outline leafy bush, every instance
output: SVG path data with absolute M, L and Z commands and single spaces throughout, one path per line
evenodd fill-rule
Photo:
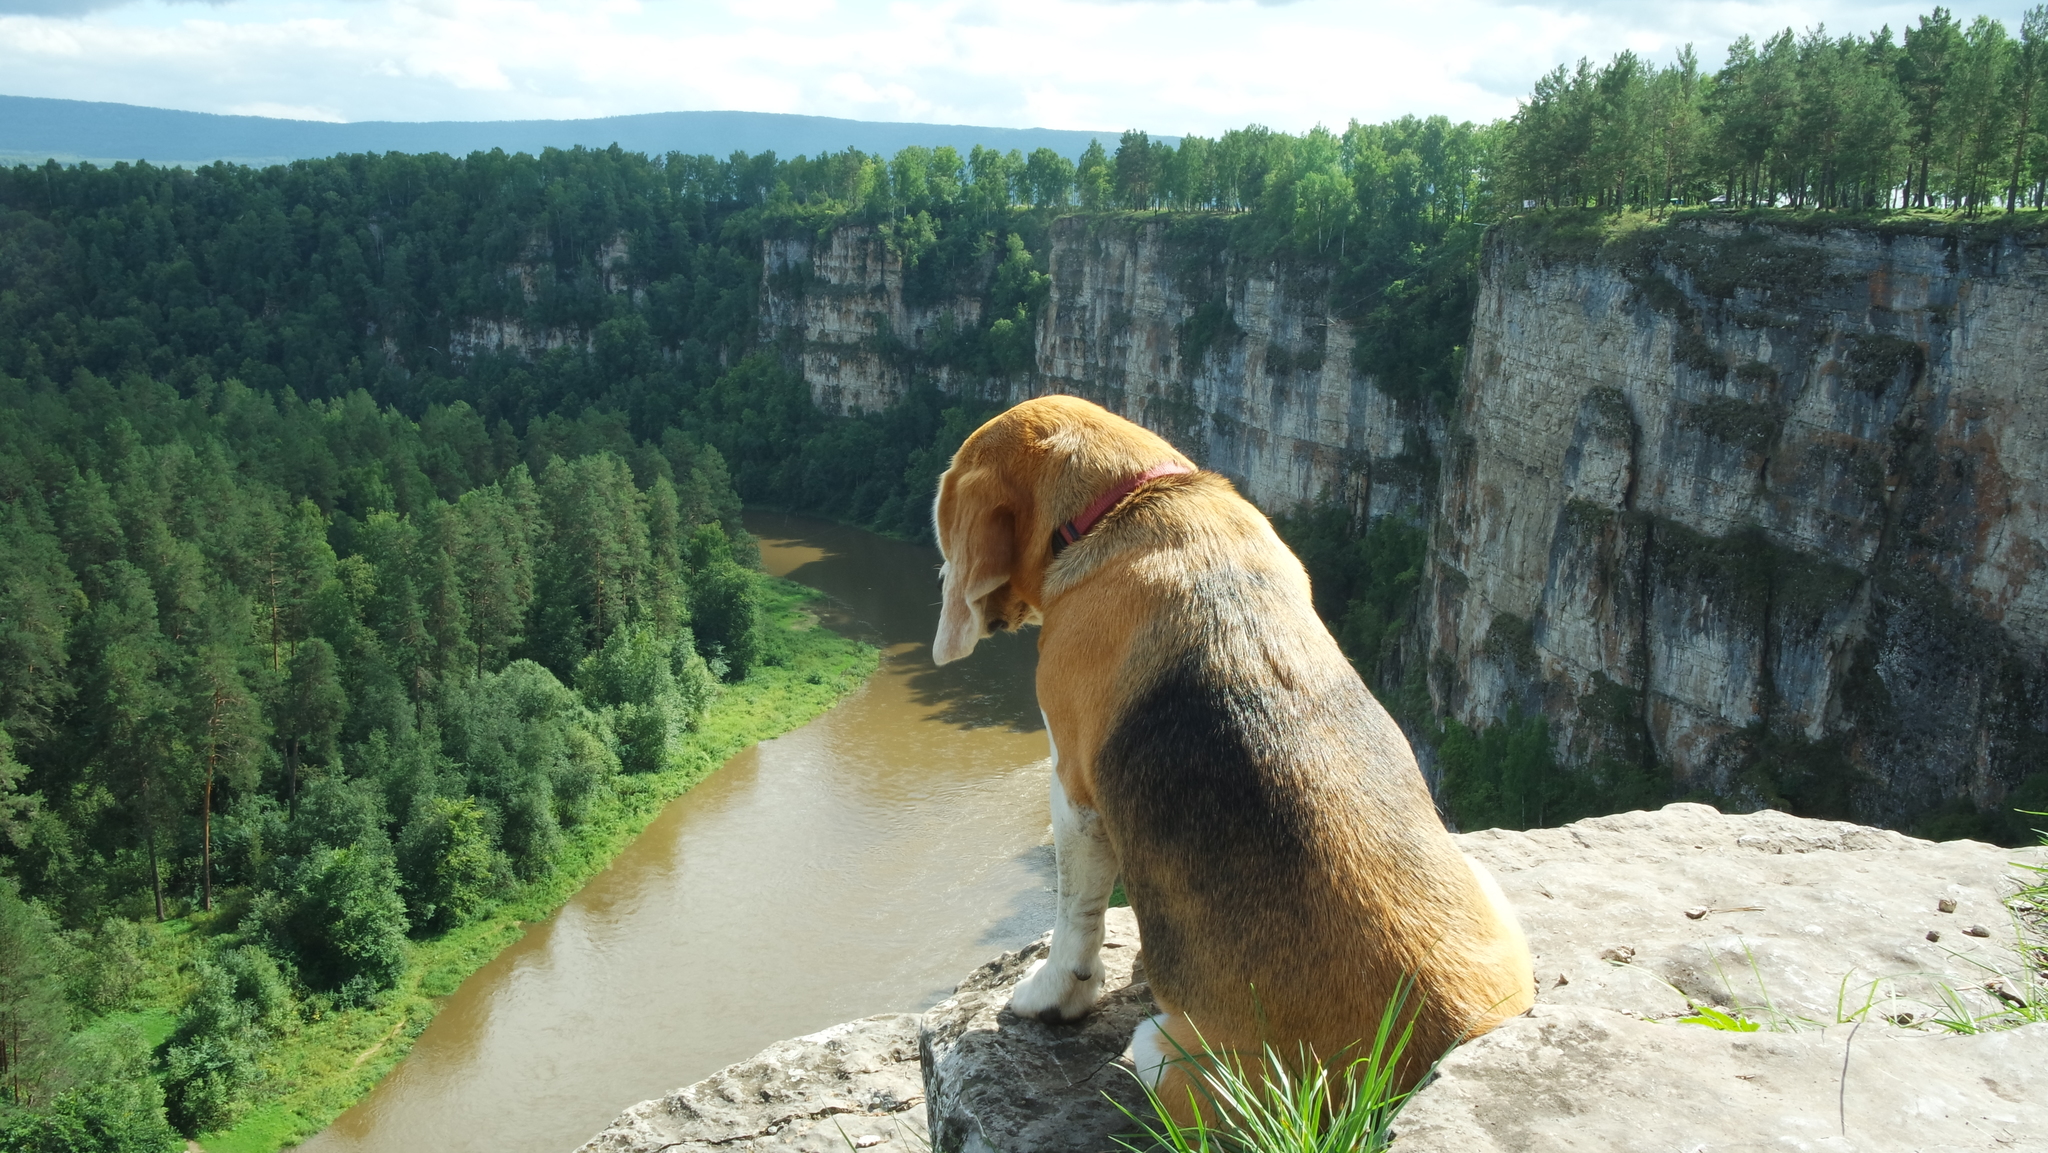
M 295 961 L 301 977 L 311 989 L 334 993 L 341 1003 L 357 1003 L 394 984 L 404 968 L 408 921 L 395 866 L 389 853 L 362 846 L 317 849 L 291 869 L 274 892 L 262 895 L 253 911 L 266 937 Z
M 398 860 L 405 887 L 410 918 L 415 929 L 441 931 L 459 925 L 482 913 L 494 895 L 510 883 L 509 868 L 495 850 L 486 813 L 474 797 L 421 796 L 415 803 L 415 810 L 400 839 Z
M 575 694 L 539 664 L 521 660 L 500 671 L 444 688 L 440 717 L 443 755 L 461 768 L 462 788 L 433 787 L 432 792 L 467 792 L 487 808 L 492 828 L 517 875 L 526 879 L 547 874 L 559 848 L 561 827 L 578 822 L 590 803 L 606 793 L 619 766 L 602 735 L 602 724 Z
M 730 681 L 743 680 L 761 655 L 762 611 L 756 577 L 719 550 L 718 543 L 706 540 L 706 534 L 716 529 L 709 525 L 693 543 L 692 614 L 698 645 L 712 669 Z M 701 564 L 693 556 L 703 556 Z
M 0 1153 L 178 1153 L 185 1146 L 164 1118 L 163 1096 L 155 1078 L 143 1072 L 127 1079 L 103 1082 L 59 1095 L 46 1107 L 31 1110 L 0 1104 Z
M 598 709 L 612 730 L 621 767 L 628 772 L 653 772 L 665 768 L 671 749 L 682 733 L 695 728 L 715 691 L 715 680 L 687 630 L 677 637 L 662 637 L 649 625 L 631 625 L 614 632 L 600 651 L 584 659 L 577 671 L 577 683 L 586 703 Z
M 274 959 L 258 945 L 244 945 L 198 965 L 198 985 L 181 1012 L 173 1034 L 164 1047 L 164 1077 L 169 1119 L 180 1131 L 190 1134 L 228 1127 L 244 1107 L 248 1090 L 262 1075 L 257 1059 L 270 1036 L 287 1019 L 292 1007 L 288 989 Z

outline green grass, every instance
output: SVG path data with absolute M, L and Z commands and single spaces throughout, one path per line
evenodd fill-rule
M 1373 1039 L 1353 1047 L 1351 1060 L 1324 1061 L 1305 1048 L 1294 1062 L 1284 1061 L 1270 1045 L 1264 1046 L 1258 1065 L 1248 1067 L 1237 1052 L 1182 1054 L 1176 1060 L 1187 1067 L 1192 1083 L 1189 1103 L 1196 1115 L 1189 1125 L 1176 1120 L 1167 1104 L 1150 1085 L 1143 1086 L 1151 1117 L 1142 1117 L 1118 1104 L 1143 1135 L 1140 1140 L 1115 1139 L 1129 1153 L 1378 1153 L 1391 1145 L 1393 1123 L 1416 1089 L 1401 1087 L 1402 1061 L 1413 1039 L 1414 1015 L 1405 1012 L 1413 986 L 1404 980 L 1383 1010 Z M 1417 1084 L 1426 1083 L 1445 1054 L 1440 1054 Z
M 209 1153 L 271 1153 L 317 1132 L 364 1095 L 403 1058 L 438 1009 L 438 1000 L 523 934 L 527 924 L 549 917 L 647 827 L 664 806 L 745 747 L 803 725 L 863 683 L 878 664 L 877 650 L 819 627 L 805 605 L 821 594 L 790 581 L 767 581 L 763 601 L 786 649 L 783 663 L 758 668 L 744 683 L 725 686 L 700 726 L 664 772 L 618 778 L 614 798 L 570 831 L 551 874 L 527 884 L 486 916 L 438 936 L 413 942 L 406 974 L 399 984 L 369 1005 L 335 1011 L 311 1011 L 263 1054 L 264 1077 L 248 1110 L 233 1128 L 197 1139 Z M 147 1000 L 160 1005 L 178 1005 L 190 980 L 189 958 L 172 949 L 154 967 Z M 218 915 L 189 917 L 160 927 L 162 940 L 193 940 L 225 926 Z M 121 1016 L 142 1020 L 153 1041 L 168 1036 L 172 1012 L 159 1009 Z

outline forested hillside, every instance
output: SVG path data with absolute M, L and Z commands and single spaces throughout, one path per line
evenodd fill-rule
M 1292 135 L 1256 127 L 1168 144 L 1137 130 L 1072 162 L 1050 150 L 709 157 L 600 151 L 346 156 L 273 168 L 23 167 L 0 171 L 0 1037 L 0 1149 L 153 1148 L 272 1109 L 275 1141 L 324 1120 L 361 1088 L 355 1065 L 279 1056 L 318 1043 L 349 1053 L 424 1021 L 392 1006 L 443 988 L 504 939 L 475 926 L 537 908 L 729 736 L 703 736 L 714 700 L 841 687 L 860 662 L 766 623 L 791 598 L 755 573 L 735 516 L 743 498 L 923 536 L 932 482 L 987 405 L 934 386 L 942 366 L 993 377 L 1031 375 L 1050 220 L 1066 212 L 1145 214 L 1240 254 L 1315 266 L 1357 338 L 1355 364 L 1401 403 L 1446 410 L 1463 378 L 1482 232 L 1510 211 L 1724 205 L 1797 210 L 1953 209 L 1970 215 L 2040 206 L 2048 170 L 2040 117 L 2043 9 L 2030 13 L 2019 37 L 1936 10 L 1901 36 L 1782 35 L 1735 44 L 1719 72 L 1622 57 L 1546 76 L 1516 118 L 1485 126 L 1418 118 Z M 855 224 L 877 229 L 918 293 L 981 295 L 983 323 L 892 349 L 924 382 L 891 410 L 829 417 L 757 326 L 764 241 Z M 1339 636 L 1376 681 L 1413 615 L 1425 530 L 1392 517 L 1369 527 L 1323 509 L 1286 521 Z M 1375 684 L 1442 751 L 1453 801 L 1550 768 L 1540 721 L 1470 732 L 1430 717 L 1413 681 Z M 1181 326 L 1183 351 L 1230 337 L 1228 312 L 1213 310 Z
M 590 868 L 592 854 L 727 738 L 695 735 L 723 682 L 754 689 L 756 668 L 791 664 L 791 640 L 767 621 L 762 600 L 787 601 L 753 572 L 724 458 L 685 430 L 556 397 L 523 399 L 490 422 L 438 378 L 404 368 L 398 349 L 449 342 L 423 318 L 489 288 L 471 224 L 500 212 L 422 176 L 408 194 L 422 207 L 374 270 L 349 256 L 380 222 L 312 213 L 281 170 L 59 170 L 8 173 L 0 245 L 0 756 L 0 1020 L 9 1038 L 0 1058 L 8 1149 L 77 1139 L 147 1149 L 183 1132 L 223 1129 L 254 1102 L 319 1089 L 319 1074 L 278 1067 L 278 1053 L 320 1040 L 319 1026 L 417 996 L 445 937 Z M 808 654 L 801 676 L 840 692 L 848 655 Z M 752 298 L 742 267 L 729 294 L 740 333 Z M 359 168 L 402 181 L 422 163 L 393 158 Z M 168 921 L 188 929 L 170 936 L 135 925 Z M 362 198 L 397 193 L 365 181 Z
M 2048 7 L 2026 12 L 2017 36 L 1990 16 L 1964 23 L 1942 6 L 1896 33 L 1887 26 L 1867 34 L 1832 35 L 1824 26 L 1735 41 L 1719 71 L 1705 71 L 1690 46 L 1664 67 L 1625 51 L 1601 68 L 1585 60 L 1544 76 L 1513 121 L 1502 161 L 1509 198 L 1549 206 L 1652 207 L 1715 204 L 1813 209 L 1956 208 L 1974 214 L 1995 208 L 2042 207 L 2048 200 L 2048 136 L 2043 136 L 2043 103 L 2048 94 Z

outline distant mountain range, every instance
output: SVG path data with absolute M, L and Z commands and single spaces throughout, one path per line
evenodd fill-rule
M 575 120 L 463 121 L 333 123 L 193 112 L 111 103 L 0 95 L 0 163 L 148 160 L 155 164 L 191 165 L 223 160 L 259 166 L 357 152 L 443 152 L 458 156 L 493 149 L 536 154 L 545 148 L 618 146 L 632 152 L 724 155 L 770 151 L 786 157 L 854 148 L 887 155 L 909 145 L 950 145 L 965 154 L 975 145 L 1029 152 L 1042 146 L 1076 159 L 1094 138 L 1113 150 L 1119 133 L 848 120 L 830 117 L 730 111 L 682 111 Z

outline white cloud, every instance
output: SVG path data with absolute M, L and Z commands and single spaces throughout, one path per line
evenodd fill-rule
M 1029 5 L 981 0 L 602 0 L 248 0 L 202 9 L 150 1 L 110 7 L 98 0 L 0 0 L 0 88 L 11 94 L 94 99 L 211 111 L 271 108 L 357 120 L 500 119 L 579 117 L 683 109 L 734 109 L 955 123 L 1212 133 L 1253 121 L 1291 130 L 1421 112 L 1481 119 L 1508 114 L 1540 73 L 1584 55 L 1600 60 L 1625 47 L 1662 62 L 1690 40 L 1711 68 L 1734 35 L 1824 23 L 1838 33 L 1911 23 L 1919 8 L 1822 0 L 1769 5 L 1723 1 L 1666 3 L 1449 0 L 1427 5 L 1327 0 L 1039 0 Z M 1982 8 L 2016 28 L 2021 4 Z

